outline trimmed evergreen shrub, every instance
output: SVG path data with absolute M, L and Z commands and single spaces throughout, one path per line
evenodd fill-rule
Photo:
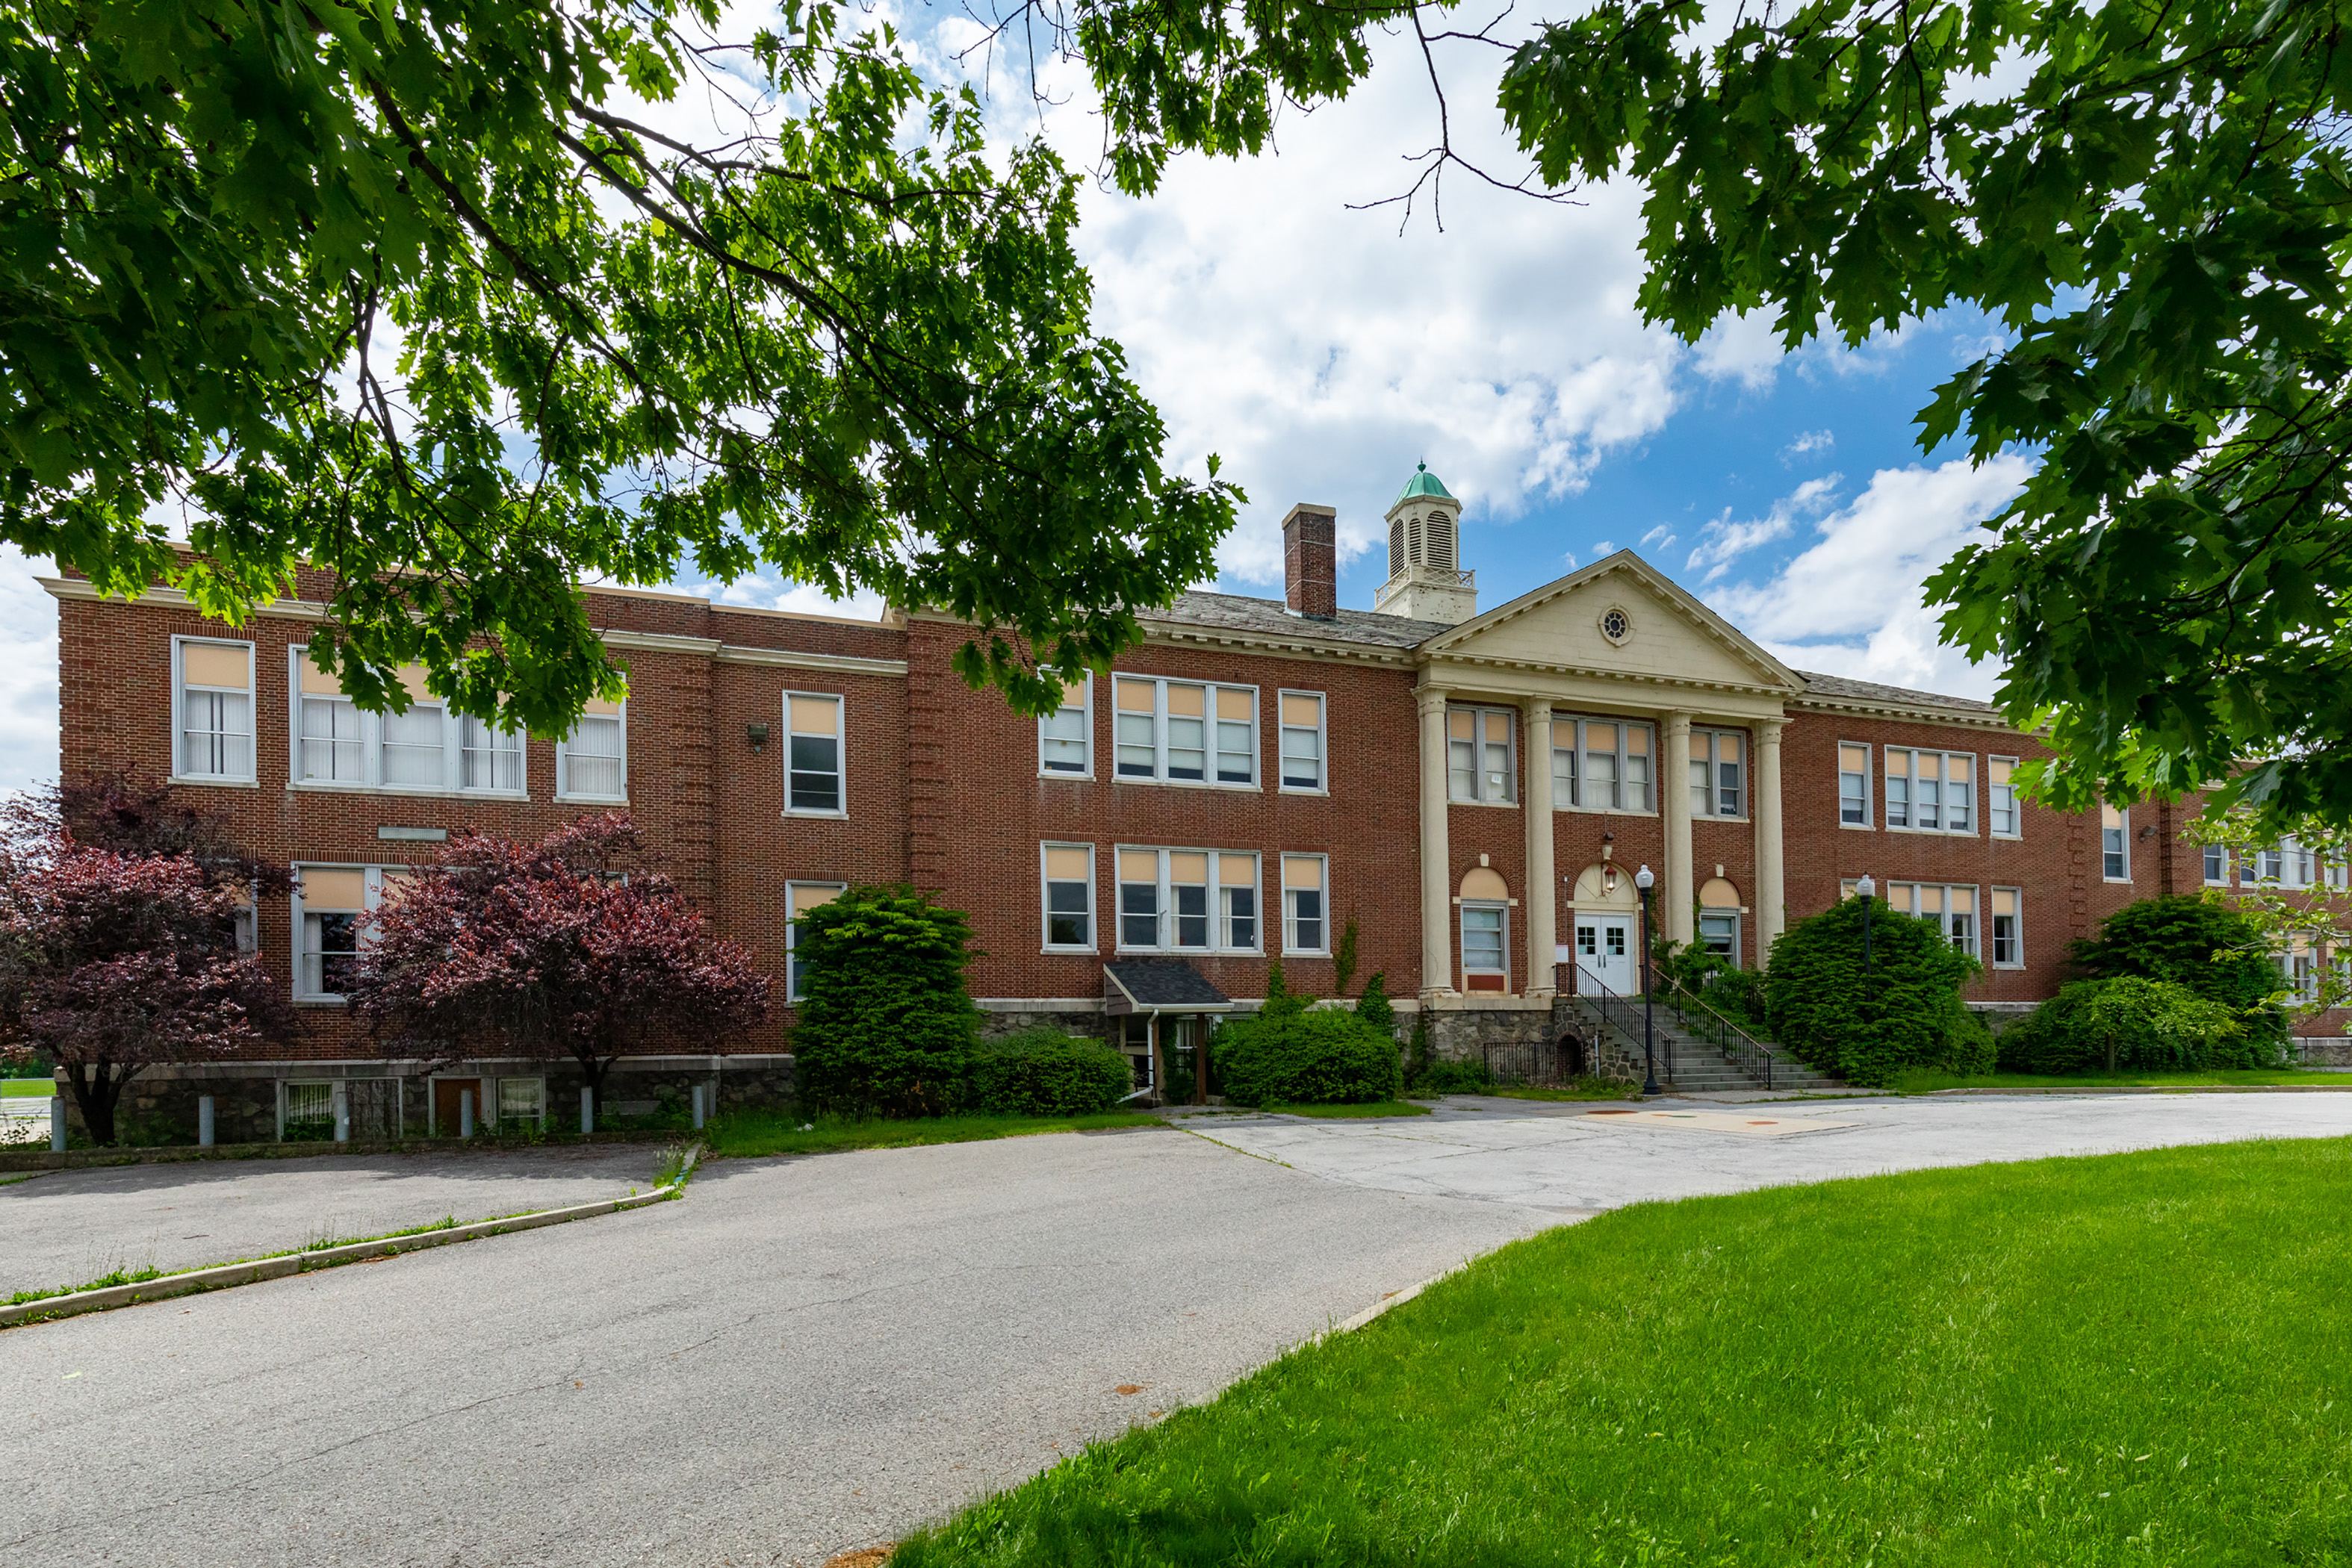
M 2045 1074 L 2063 1074 L 2126 1069 L 2186 1070 L 2274 1066 L 2284 1054 L 2273 1040 L 2249 1030 L 2230 1009 L 2179 984 L 2129 976 L 2073 982 L 2000 1038 L 1999 1064 L 2002 1071 Z
M 1308 1010 L 1307 999 L 1289 993 L 1277 962 L 1269 967 L 1267 1002 L 1258 1013 L 1229 1019 L 1212 1038 L 1213 1066 L 1228 1102 L 1244 1106 L 1270 1103 L 1358 1103 L 1394 1099 L 1400 1086 L 1399 1058 L 1391 1030 L 1372 1028 L 1357 1013 L 1339 1009 Z
M 1990 1030 L 1961 1003 L 1959 988 L 1980 970 L 1978 960 L 1954 948 L 1933 920 L 1893 912 L 1877 900 L 1870 911 L 1870 966 L 1863 969 L 1863 902 L 1850 897 L 1792 926 L 1774 942 L 1765 982 L 1767 1011 L 1775 1039 L 1801 1060 L 1859 1085 L 1882 1086 L 1896 1073 L 1915 1067 L 1969 1075 L 1991 1071 L 1995 1057 Z
M 942 1114 L 966 1103 L 979 1016 L 963 985 L 969 927 L 966 916 L 902 887 L 856 887 L 798 917 L 797 951 L 805 963 L 803 1000 L 791 1037 L 798 1095 L 804 1109 L 854 1115 L 923 1116 Z
M 2266 938 L 2253 923 L 2216 892 L 2143 899 L 2118 910 L 2103 923 L 2098 939 L 2073 944 L 2069 955 L 2091 979 L 2134 977 L 2175 983 L 2228 1009 L 2245 1027 L 2251 1038 L 2284 1051 L 2289 1029 L 2286 1010 L 2270 999 L 2284 983 Z
M 1086 1115 L 1109 1109 L 1134 1088 L 1127 1056 L 1101 1040 L 1068 1035 L 1048 1026 L 1036 1026 L 1003 1037 L 982 1040 L 976 1046 L 971 1078 L 973 1102 L 979 1109 L 995 1113 L 1053 1116 Z

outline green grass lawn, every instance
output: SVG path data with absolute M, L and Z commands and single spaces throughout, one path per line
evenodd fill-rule
M 1066 1119 L 973 1114 L 916 1120 L 856 1120 L 827 1116 L 814 1117 L 813 1128 L 803 1130 L 808 1120 L 785 1112 L 750 1111 L 720 1116 L 709 1124 L 704 1135 L 709 1154 L 715 1156 L 755 1156 L 822 1153 L 853 1149 L 898 1147 L 975 1141 L 1029 1134 L 1164 1125 L 1159 1117 L 1142 1113 L 1112 1113 Z
M 1897 1074 L 1888 1087 L 1897 1092 L 1914 1093 L 1952 1089 L 2108 1087 L 2185 1087 L 2227 1085 L 2315 1085 L 2352 1090 L 2352 1073 L 2289 1069 L 2270 1070 L 2221 1070 L 2197 1071 L 2125 1071 L 2057 1076 L 2014 1073 L 2000 1073 L 1965 1076 L 1923 1071 Z
M 989 1564 L 1444 1564 L 1444 1568 L 1999 1565 L 2342 1564 L 2352 1561 L 2352 1315 L 2341 1310 L 2352 1197 L 2352 1140 L 2293 1140 L 1910 1174 L 1622 1209 L 1499 1250 L 1368 1326 L 1286 1355 L 1206 1405 L 1092 1448 L 902 1544 L 894 1568 Z
M 1252 1108 L 1262 1113 L 1329 1119 L 1417 1116 L 1430 1113 L 1430 1106 L 1398 1101 L 1332 1104 L 1271 1103 Z
M 55 1082 L 49 1078 L 34 1079 L 0 1079 L 0 1096 L 25 1096 L 53 1097 L 56 1090 Z

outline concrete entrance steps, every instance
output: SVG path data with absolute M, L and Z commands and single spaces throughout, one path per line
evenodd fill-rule
M 1672 1028 L 1672 1013 L 1662 1008 L 1654 1018 L 1663 1083 L 1679 1092 L 1696 1092 L 1761 1090 L 1765 1086 L 1759 1078 L 1748 1072 L 1703 1039 Z M 1770 1087 L 1773 1091 L 1835 1091 L 1845 1087 L 1841 1081 L 1776 1051 Z M 1637 1063 L 1642 1054 L 1641 1033 L 1607 1024 L 1597 1007 L 1580 997 L 1576 1001 L 1577 1011 L 1587 1023 L 1609 1029 Z M 1670 1073 L 1664 1065 L 1669 1055 L 1673 1063 Z

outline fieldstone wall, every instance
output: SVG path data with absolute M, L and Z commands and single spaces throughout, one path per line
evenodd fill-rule
M 2298 1064 L 2310 1067 L 2352 1067 L 2352 1039 L 2342 1036 L 2300 1036 L 2293 1039 L 2291 1042 Z

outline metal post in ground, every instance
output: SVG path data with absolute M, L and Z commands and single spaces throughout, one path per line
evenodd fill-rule
M 51 1152 L 65 1152 L 68 1145 L 68 1130 L 66 1103 L 62 1094 L 51 1099 Z
M 471 1090 L 460 1090 L 459 1136 L 468 1139 L 474 1135 L 476 1116 L 475 1092 Z
M 205 1095 L 198 1098 L 198 1146 L 212 1147 L 215 1141 L 215 1102 L 214 1096 Z
M 1655 1071 L 1654 1051 L 1654 981 L 1652 967 L 1651 928 L 1653 892 L 1655 879 L 1645 863 L 1638 870 L 1634 881 L 1640 894 L 1643 913 L 1642 932 L 1645 1080 L 1643 1092 L 1645 1098 L 1658 1096 L 1662 1091 Z
M 583 1134 L 592 1134 L 594 1130 L 593 1089 L 592 1085 L 583 1084 L 581 1089 L 580 1106 L 580 1130 Z
M 350 1141 L 350 1112 L 347 1082 L 339 1080 L 332 1085 L 331 1093 L 335 1142 L 345 1143 Z
M 704 1128 L 706 1112 L 705 1087 L 698 1082 L 690 1087 L 692 1124 L 696 1131 Z

